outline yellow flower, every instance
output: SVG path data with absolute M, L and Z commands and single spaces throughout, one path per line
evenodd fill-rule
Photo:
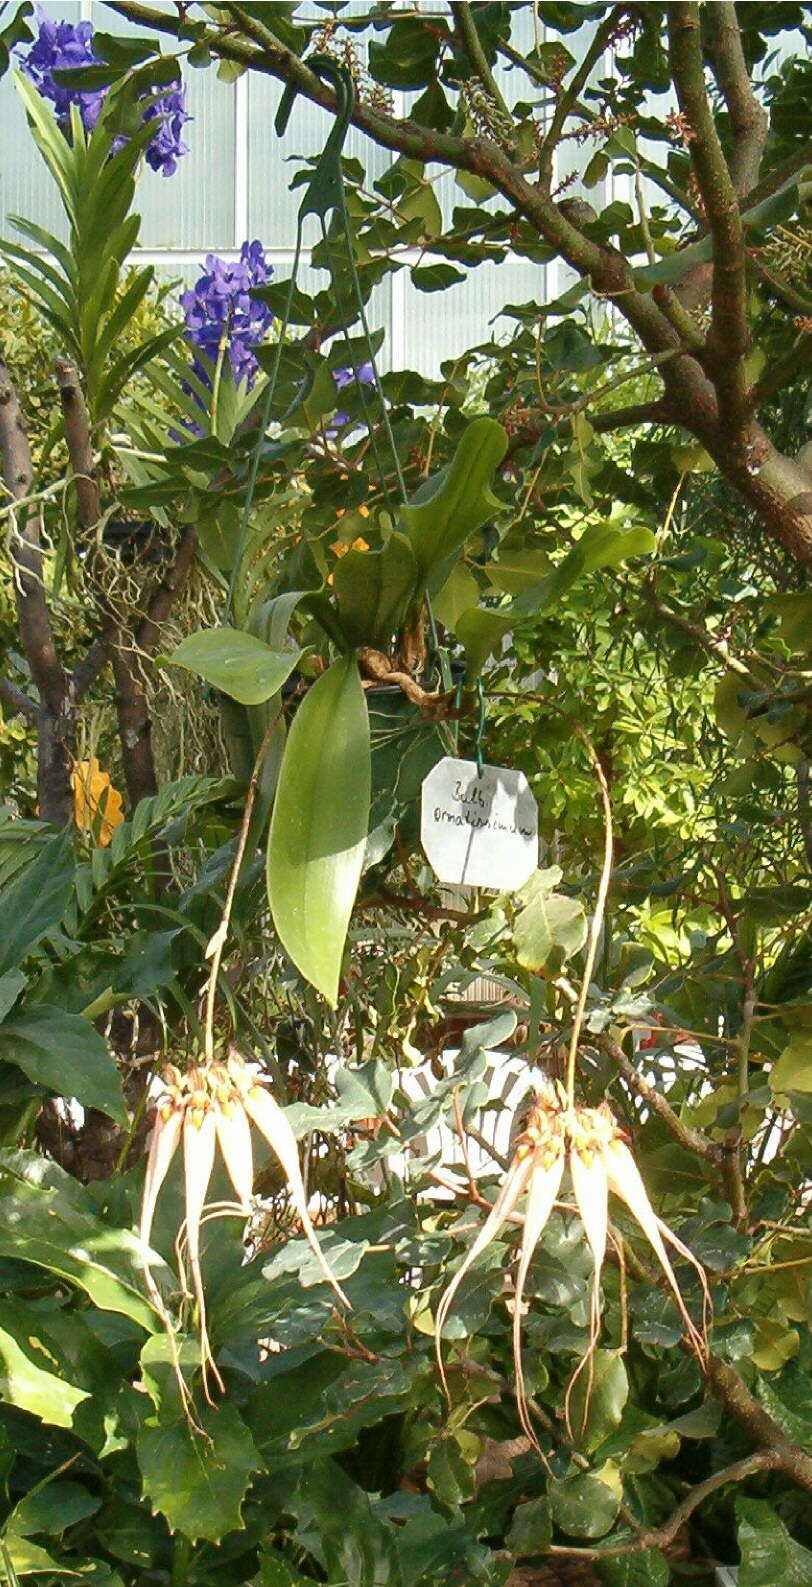
M 109 844 L 116 828 L 124 820 L 122 796 L 112 785 L 109 773 L 101 771 L 98 759 L 94 757 L 88 760 L 75 762 L 71 774 L 74 797 L 74 815 L 77 828 L 91 834 L 95 841 L 102 846 Z

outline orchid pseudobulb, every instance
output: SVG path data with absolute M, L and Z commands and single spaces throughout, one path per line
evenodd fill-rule
M 519 1249 L 513 1300 L 513 1350 L 518 1411 L 522 1427 L 535 1447 L 540 1448 L 530 1419 L 522 1366 L 521 1325 L 524 1292 L 532 1257 L 559 1195 L 565 1168 L 569 1170 L 574 1197 L 594 1266 L 592 1291 L 589 1347 L 572 1380 L 591 1362 L 599 1334 L 601 1311 L 601 1278 L 609 1232 L 608 1201 L 610 1191 L 631 1213 L 653 1249 L 677 1304 L 690 1345 L 701 1363 L 707 1359 L 706 1338 L 688 1313 L 666 1246 L 670 1245 L 698 1272 L 707 1306 L 709 1299 L 705 1273 L 690 1251 L 654 1212 L 634 1157 L 606 1103 L 597 1108 L 570 1106 L 564 1088 L 545 1079 L 539 1084 L 526 1130 L 519 1136 L 501 1190 L 473 1244 L 443 1294 L 437 1309 L 435 1338 L 438 1366 L 446 1397 L 450 1399 L 442 1352 L 442 1333 L 464 1276 L 525 1199 L 522 1235 Z
M 282 1167 L 293 1206 L 323 1274 L 342 1304 L 349 1305 L 323 1254 L 309 1214 L 295 1137 L 285 1114 L 262 1081 L 250 1072 L 240 1057 L 232 1053 L 226 1062 L 192 1068 L 183 1074 L 169 1065 L 163 1076 L 164 1089 L 158 1099 L 155 1122 L 147 1162 L 140 1227 L 146 1281 L 151 1298 L 163 1316 L 166 1312 L 148 1265 L 148 1250 L 158 1196 L 178 1148 L 182 1143 L 186 1216 L 178 1243 L 179 1258 L 185 1245 L 197 1309 L 202 1351 L 204 1389 L 208 1397 L 207 1376 L 209 1369 L 222 1390 L 222 1381 L 212 1357 L 207 1334 L 205 1300 L 200 1262 L 200 1230 L 207 1216 L 206 1198 L 218 1148 L 235 1193 L 236 1202 L 211 1208 L 211 1213 L 234 1212 L 246 1217 L 250 1214 L 253 1179 L 252 1124 L 262 1133 Z

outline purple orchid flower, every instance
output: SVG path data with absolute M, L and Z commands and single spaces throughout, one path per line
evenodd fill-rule
M 273 273 L 260 241 L 243 243 L 238 261 L 227 261 L 214 254 L 206 255 L 205 269 L 195 286 L 182 293 L 180 301 L 184 311 L 188 340 L 207 360 L 208 367 L 197 359 L 194 365 L 195 373 L 209 385 L 211 380 L 210 368 L 216 365 L 223 343 L 235 384 L 245 381 L 249 390 L 253 387 L 259 365 L 254 350 L 262 341 L 273 319 L 271 307 L 253 297 L 254 290 L 268 281 Z
M 93 46 L 93 26 L 88 20 L 75 24 L 52 18 L 40 9 L 37 13 L 38 34 L 28 52 L 20 58 L 21 68 L 40 94 L 53 104 L 57 120 L 64 130 L 68 127 L 71 106 L 77 105 L 85 132 L 91 133 L 97 124 L 108 92 L 107 88 L 90 90 L 67 87 L 55 81 L 54 72 L 101 64 L 101 60 Z M 191 119 L 185 108 L 185 90 L 180 87 L 167 90 L 144 110 L 143 121 L 156 121 L 155 134 L 146 150 L 146 159 L 151 168 L 168 177 L 174 173 L 179 158 L 188 151 L 181 137 L 183 126 Z M 117 140 L 116 147 L 121 147 L 123 140 Z

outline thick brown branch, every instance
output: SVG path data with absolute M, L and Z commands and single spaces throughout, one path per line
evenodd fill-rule
M 56 651 L 45 594 L 39 508 L 26 503 L 33 490 L 33 465 L 29 443 L 16 391 L 3 356 L 0 351 L 0 471 L 7 494 L 19 507 L 11 519 L 10 547 L 12 575 L 22 647 L 40 699 L 37 778 L 40 815 L 61 826 L 70 818 L 72 800 L 69 776 L 71 725 L 66 676 Z
M 11 539 L 14 584 L 20 623 L 21 638 L 33 679 L 43 701 L 55 714 L 61 710 L 65 698 L 66 678 L 55 649 L 45 597 L 39 515 L 36 507 L 21 506 L 13 521 Z M 12 501 L 23 502 L 33 491 L 33 466 L 27 434 L 18 399 L 8 368 L 0 353 L 0 460 L 3 482 Z
M 746 294 L 746 258 L 743 228 L 737 194 L 718 136 L 706 88 L 700 36 L 700 5 L 681 1 L 668 6 L 670 62 L 678 100 L 689 129 L 689 151 L 713 241 L 712 322 L 707 344 L 714 382 L 725 411 L 725 422 L 732 429 L 740 426 L 746 415 L 748 383 L 744 363 L 749 341 Z
M 510 112 L 489 64 L 477 31 L 471 5 L 464 0 L 451 0 L 450 7 L 457 31 L 468 59 L 474 71 L 478 75 L 483 86 L 501 112 L 506 116 L 510 116 Z
M 744 54 L 735 6 L 732 0 L 717 0 L 706 10 L 709 50 L 715 74 L 729 113 L 731 141 L 728 163 L 731 177 L 739 197 L 745 197 L 757 182 L 768 131 L 768 118 L 754 91 Z
M 812 1493 L 812 1456 L 788 1438 L 779 1425 L 759 1403 L 739 1375 L 730 1365 L 711 1353 L 707 1369 L 707 1380 L 713 1394 L 736 1419 L 754 1443 L 774 1453 L 776 1466 L 805 1490 Z
M 33 722 L 37 721 L 39 713 L 36 703 L 15 684 L 10 680 L 0 676 L 0 700 L 13 715 L 21 715 Z
M 610 1058 L 630 1088 L 662 1122 L 672 1136 L 683 1148 L 717 1168 L 721 1165 L 724 1154 L 721 1146 L 714 1142 L 701 1131 L 684 1123 L 671 1107 L 665 1096 L 647 1081 L 627 1056 L 620 1045 L 603 1033 L 591 1035 L 590 1041 Z

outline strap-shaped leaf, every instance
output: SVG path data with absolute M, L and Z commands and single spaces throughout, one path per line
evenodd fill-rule
M 504 456 L 507 446 L 507 434 L 498 422 L 485 416 L 473 420 L 462 434 L 453 458 L 449 464 L 420 487 L 409 505 L 402 510 L 402 517 L 424 582 L 429 578 L 433 570 L 462 546 L 469 535 L 484 524 L 501 505 L 489 488 L 495 471 Z
M 401 534 L 394 534 L 380 551 L 349 550 L 338 562 L 333 577 L 335 594 L 343 630 L 350 644 L 385 647 L 400 624 L 416 591 L 418 575 L 417 563 L 409 542 Z
M 300 706 L 290 730 L 270 827 L 267 869 L 268 898 L 281 943 L 301 973 L 335 1006 L 345 940 L 362 868 L 368 828 L 370 796 L 370 739 L 367 706 L 354 657 L 341 657 L 319 678 Z

